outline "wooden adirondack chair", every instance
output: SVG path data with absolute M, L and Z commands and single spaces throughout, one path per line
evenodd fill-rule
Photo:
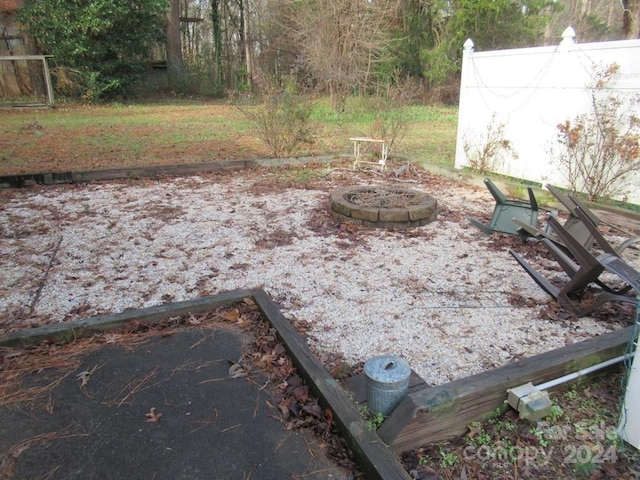
M 596 227 L 600 224 L 600 219 L 575 197 L 564 194 L 559 188 L 548 184 L 544 187 L 569 211 L 569 217 L 564 224 L 564 229 L 568 232 L 585 247 L 589 248 L 593 242 L 593 238 L 589 230 L 581 218 L 577 217 L 575 213 L 576 208 L 582 207 L 588 218 Z M 558 241 L 555 237 L 548 232 L 536 228 L 532 225 L 514 218 L 513 221 L 517 226 L 517 230 L 520 235 L 524 237 L 534 237 L 539 239 L 546 238 L 552 241 Z
M 561 306 L 579 317 L 587 315 L 605 303 L 613 302 L 638 303 L 637 295 L 640 291 L 640 273 L 623 261 L 616 253 L 606 252 L 596 257 L 577 240 L 554 218 L 550 216 L 549 221 L 551 227 L 564 247 L 559 248 L 558 243 L 547 238 L 541 240 L 555 258 L 567 275 L 568 281 L 560 287 L 553 285 L 549 280 L 536 270 L 519 254 L 511 249 L 510 253 L 539 286 L 551 296 L 556 299 Z M 605 270 L 615 274 L 627 284 L 617 289 L 606 284 L 599 278 Z M 586 305 L 579 301 L 583 289 L 592 283 L 600 287 L 592 302 Z M 634 289 L 637 294 L 627 294 Z M 565 247 L 569 255 L 565 251 Z
M 627 238 L 621 244 L 614 248 L 606 241 L 600 232 L 598 227 L 604 222 L 594 213 L 574 194 L 565 194 L 556 187 L 547 184 L 546 187 L 565 207 L 569 212 L 569 217 L 563 227 L 571 236 L 582 244 L 586 248 L 591 249 L 595 242 L 602 250 L 619 256 L 625 249 L 636 243 L 640 242 L 640 238 Z M 535 237 L 539 239 L 547 238 L 560 244 L 558 238 L 548 232 L 537 229 L 531 225 L 514 220 L 518 227 L 518 233 L 524 237 Z
M 619 256 L 626 249 L 636 243 L 640 242 L 640 237 L 625 239 L 621 244 L 616 247 L 613 246 L 607 241 L 599 230 L 597 225 L 589 220 L 594 216 L 586 206 L 577 205 L 574 210 L 574 214 L 577 219 L 581 221 L 589 232 L 593 240 L 592 244 L 594 244 L 604 252 Z

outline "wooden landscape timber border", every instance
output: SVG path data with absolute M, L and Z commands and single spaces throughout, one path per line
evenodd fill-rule
M 192 164 L 177 164 L 142 167 L 128 167 L 67 172 L 15 175 L 0 176 L 0 188 L 18 188 L 36 185 L 48 185 L 91 182 L 132 178 L 158 178 L 164 176 L 176 176 L 190 174 L 206 173 L 225 170 L 235 170 L 247 168 L 257 165 L 255 161 L 249 160 L 220 160 L 220 161 Z
M 537 385 L 589 367 L 624 354 L 630 343 L 635 327 L 631 326 L 512 363 L 438 386 L 425 388 L 407 395 L 377 431 L 378 436 L 397 453 L 408 451 L 426 444 L 452 439 L 466 433 L 471 422 L 485 420 L 491 417 L 497 408 L 504 408 L 507 395 L 506 390 L 531 382 Z
M 262 314 L 276 330 L 300 374 L 307 382 L 311 390 L 318 398 L 322 406 L 331 410 L 338 428 L 356 457 L 357 465 L 366 473 L 367 478 L 379 480 L 410 480 L 410 476 L 392 450 L 383 442 L 374 431 L 369 430 L 349 396 L 312 353 L 304 339 L 284 316 L 276 305 L 262 289 L 253 289 L 236 291 L 191 300 L 85 319 L 14 332 L 0 338 L 0 346 L 16 347 L 34 345 L 47 340 L 71 341 L 75 338 L 122 327 L 131 321 L 146 323 L 158 323 L 173 317 L 191 314 L 205 313 L 215 307 L 237 303 L 248 297 L 253 299 Z
M 275 159 L 219 160 L 207 162 L 131 167 L 60 172 L 10 175 L 0 176 L 0 188 L 19 188 L 37 185 L 49 185 L 92 182 L 125 179 L 175 177 L 183 175 L 195 175 L 222 171 L 274 166 L 291 165 L 297 165 L 314 162 L 327 163 L 337 159 L 326 155 L 317 157 L 306 157 Z

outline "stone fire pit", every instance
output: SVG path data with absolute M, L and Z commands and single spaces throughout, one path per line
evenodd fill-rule
M 422 226 L 435 220 L 437 216 L 437 202 L 435 198 L 420 191 L 400 187 L 372 186 L 361 186 L 357 187 L 348 187 L 337 190 L 330 194 L 330 203 L 333 213 L 344 219 L 355 221 L 369 227 L 390 229 Z

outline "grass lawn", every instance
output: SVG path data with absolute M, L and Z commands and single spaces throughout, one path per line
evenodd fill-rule
M 135 166 L 206 162 L 218 160 L 268 158 L 270 151 L 254 132 L 252 125 L 238 108 L 225 102 L 183 102 L 177 101 L 134 105 L 115 104 L 103 106 L 61 105 L 53 109 L 18 109 L 1 111 L 3 120 L 0 124 L 0 175 L 54 172 Z M 420 164 L 453 165 L 457 122 L 457 107 L 411 106 L 402 113 L 409 123 L 406 135 L 390 154 L 404 157 Z M 372 113 L 354 113 L 334 114 L 322 100 L 315 104 L 312 119 L 319 125 L 316 142 L 297 155 L 337 155 L 351 152 L 350 136 L 367 134 L 373 119 Z

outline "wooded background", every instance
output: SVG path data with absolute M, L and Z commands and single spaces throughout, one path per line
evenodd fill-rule
M 134 80 L 145 78 L 146 90 L 216 96 L 261 91 L 288 83 L 305 90 L 329 94 L 334 108 L 339 108 L 347 94 L 374 92 L 391 84 L 413 85 L 425 101 L 456 103 L 464 39 L 472 37 L 477 51 L 556 44 L 567 25 L 574 27 L 579 42 L 616 40 L 639 37 L 640 0 L 251 0 L 105 0 L 66 2 L 59 0 L 0 0 L 0 56 L 27 54 L 51 54 L 57 89 L 67 86 L 67 94 L 74 95 L 73 83 L 85 83 L 84 96 L 91 100 L 127 93 L 132 96 Z

